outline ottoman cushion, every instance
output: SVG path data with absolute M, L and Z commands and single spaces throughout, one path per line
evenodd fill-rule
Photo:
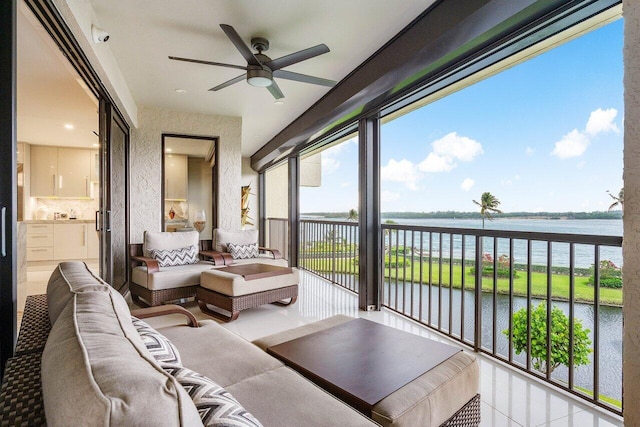
M 287 274 L 251 280 L 245 280 L 243 276 L 226 272 L 216 269 L 202 272 L 200 283 L 201 287 L 229 296 L 238 296 L 247 295 L 255 293 L 282 288 L 288 286 L 297 285 L 299 282 L 299 271 L 294 268 L 291 274 Z

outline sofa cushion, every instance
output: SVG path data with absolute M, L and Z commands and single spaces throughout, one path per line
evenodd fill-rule
M 143 255 L 146 257 L 152 257 L 151 250 L 155 249 L 166 250 L 170 250 L 194 246 L 199 247 L 199 234 L 197 231 L 181 232 L 155 232 L 145 231 L 143 241 Z
M 190 246 L 188 247 L 173 249 L 152 249 L 151 252 L 152 258 L 158 261 L 159 266 L 164 267 L 176 266 L 194 264 L 198 262 L 198 250 L 197 246 Z
M 257 258 L 259 254 L 258 245 L 257 243 L 243 245 L 229 242 L 227 245 L 229 252 L 234 260 L 239 259 L 250 259 Z
M 247 341 L 239 337 L 211 319 L 199 322 L 200 328 L 189 328 L 182 325 L 163 327 L 157 327 L 158 331 L 170 339 L 173 344 L 180 349 L 183 365 L 212 379 L 222 386 L 225 387 L 248 378 L 284 366 L 281 362 Z
M 168 338 L 161 334 L 144 321 L 135 317 L 131 317 L 132 324 L 133 324 L 150 354 L 162 365 L 166 364 L 170 364 L 178 366 L 182 366 L 182 364 L 179 351 L 171 342 Z
M 244 259 L 239 259 L 233 260 L 233 265 L 247 264 L 251 263 L 260 262 L 260 263 L 272 265 L 284 267 L 288 267 L 288 260 L 281 258 L 275 259 L 271 256 L 263 254 L 259 254 L 258 258 Z
M 197 286 L 200 282 L 200 276 L 201 272 L 214 268 L 214 264 L 210 262 L 200 261 L 199 263 L 170 267 L 161 267 L 158 271 L 148 275 L 146 266 L 137 266 L 132 269 L 132 281 L 137 284 L 151 290 L 159 290 L 190 286 Z
M 252 244 L 258 242 L 258 230 L 252 229 L 253 230 L 232 231 L 228 231 L 221 229 L 215 229 L 213 235 L 213 241 L 214 249 L 221 252 L 229 252 L 228 247 L 228 243 L 233 243 L 241 245 Z
M 225 389 L 210 379 L 187 368 L 179 366 L 172 366 L 168 365 L 163 368 L 177 380 L 185 389 L 194 403 L 199 413 L 204 426 L 209 427 L 217 426 L 222 427 L 234 426 L 235 427 L 262 427 L 262 424 L 250 413 Z
M 52 273 L 49 280 L 46 293 L 49 316 L 51 325 L 55 323 L 60 314 L 68 303 L 76 293 L 80 292 L 106 289 L 109 285 L 90 271 L 84 262 L 74 261 L 69 262 L 61 262 Z
M 148 425 L 173 425 L 196 426 L 201 424 L 197 411 L 190 398 L 178 382 L 164 371 L 147 350 L 132 323 L 127 305 L 122 296 L 110 287 L 105 287 L 99 290 L 76 293 L 53 325 L 42 356 L 41 379 L 47 424 L 51 426 L 82 425 L 131 425 L 133 419 Z
M 248 378 L 241 382 L 225 387 L 250 412 L 266 426 L 291 427 L 311 427 L 344 426 L 354 427 L 367 426 L 377 426 L 374 422 L 318 387 L 288 367 L 284 367 Z M 423 424 L 410 424 L 416 427 Z

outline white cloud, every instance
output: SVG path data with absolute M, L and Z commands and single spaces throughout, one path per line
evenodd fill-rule
M 467 178 L 462 182 L 461 187 L 464 191 L 470 191 L 471 188 L 475 185 L 475 181 L 473 179 Z
M 389 202 L 397 200 L 400 198 L 400 194 L 390 191 L 386 190 L 381 192 L 381 201 L 384 202 Z
M 383 181 L 387 181 L 404 183 L 410 190 L 418 190 L 417 181 L 421 178 L 421 174 L 418 171 L 416 166 L 411 161 L 404 159 L 397 161 L 394 159 L 390 159 L 387 165 L 381 168 L 381 178 Z
M 576 129 L 563 136 L 561 140 L 555 143 L 555 147 L 551 154 L 556 156 L 562 159 L 581 156 L 586 150 L 592 139 L 600 133 L 614 132 L 619 134 L 619 130 L 614 120 L 617 115 L 617 110 L 613 108 L 605 110 L 599 108 L 591 112 L 584 131 L 581 132 Z M 578 168 L 583 167 L 579 163 Z
M 528 146 L 527 146 L 525 150 L 525 154 L 528 156 L 529 156 L 533 154 L 535 150 L 532 148 Z
M 435 153 L 467 162 L 471 161 L 478 155 L 483 153 L 482 145 L 476 141 L 468 137 L 460 136 L 455 132 L 451 132 L 440 139 L 435 141 L 432 145 Z
M 419 170 L 423 172 L 428 172 L 432 173 L 443 172 L 449 171 L 454 168 L 456 164 L 454 162 L 450 157 L 442 156 L 432 152 L 418 165 Z
M 591 113 L 586 125 L 585 132 L 591 136 L 595 136 L 601 133 L 612 132 L 619 133 L 619 130 L 614 121 L 617 115 L 617 110 L 613 108 L 605 110 L 599 108 Z
M 509 187 L 513 185 L 512 180 L 508 179 L 507 180 L 503 180 L 501 181 L 501 185 L 505 187 Z
M 555 147 L 551 154 L 556 156 L 562 159 L 581 156 L 586 150 L 591 140 L 583 133 L 575 129 L 569 133 L 563 136 L 561 140 L 555 143 Z
M 477 156 L 483 153 L 482 145 L 478 142 L 470 138 L 463 136 L 459 136 L 456 132 L 452 132 L 433 142 L 432 145 L 433 150 L 418 166 L 419 170 L 423 172 L 444 172 L 449 171 L 457 166 L 456 160 L 466 162 L 470 162 Z
M 515 180 L 520 180 L 520 175 L 515 175 L 514 179 L 515 177 Z
M 331 174 L 335 172 L 339 169 L 340 165 L 340 162 L 336 159 L 332 157 L 327 157 L 323 156 L 321 161 L 322 173 L 327 175 Z

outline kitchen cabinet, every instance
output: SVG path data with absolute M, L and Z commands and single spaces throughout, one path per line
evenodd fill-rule
M 90 155 L 90 150 L 70 148 L 58 148 L 58 175 L 59 173 L 57 195 L 60 197 L 89 197 Z
M 84 224 L 87 228 L 87 236 L 88 236 L 87 240 L 88 244 L 87 249 L 87 258 L 91 259 L 95 259 L 99 258 L 99 251 L 100 247 L 98 231 L 95 230 L 95 224 Z
M 164 170 L 165 174 L 165 200 L 170 200 L 183 201 L 187 200 L 188 172 L 188 159 L 186 155 L 167 154 L 165 157 L 165 166 Z
M 54 244 L 53 233 L 53 224 L 27 224 L 26 257 L 27 261 L 34 261 L 53 260 L 53 248 Z
M 30 162 L 31 178 L 31 184 L 30 197 L 49 197 L 56 196 L 58 174 L 57 147 L 43 146 L 32 145 L 31 148 Z
M 54 225 L 54 260 L 86 259 L 88 253 L 87 249 L 88 243 L 87 224 L 79 223 L 58 223 Z
M 99 182 L 100 178 L 99 177 L 99 151 L 97 150 L 90 150 L 90 155 L 91 159 L 90 164 L 90 181 L 95 182 Z
M 73 148 L 38 146 L 33 145 L 31 149 L 31 197 L 56 197 L 79 198 L 89 197 L 90 192 L 89 181 L 91 174 L 91 159 L 90 150 Z

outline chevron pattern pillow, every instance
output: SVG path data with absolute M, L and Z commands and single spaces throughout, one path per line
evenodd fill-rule
M 200 415 L 202 422 L 205 427 L 210 427 L 214 426 L 221 427 L 262 427 L 262 424 L 251 414 L 227 391 L 222 387 L 210 379 L 185 367 L 164 365 L 163 369 L 177 380 L 185 389 L 193 401 Z
M 198 262 L 198 249 L 196 245 L 177 249 L 168 250 L 154 249 L 151 250 L 151 256 L 158 261 L 159 267 L 165 267 L 185 265 L 190 264 L 194 264 Z
M 143 342 L 151 354 L 161 365 L 170 364 L 178 366 L 182 366 L 181 358 L 177 349 L 168 338 L 161 334 L 144 321 L 132 316 L 131 321 L 139 334 Z
M 227 247 L 233 259 L 246 259 L 257 258 L 259 255 L 258 244 L 256 243 L 243 245 L 228 243 Z

